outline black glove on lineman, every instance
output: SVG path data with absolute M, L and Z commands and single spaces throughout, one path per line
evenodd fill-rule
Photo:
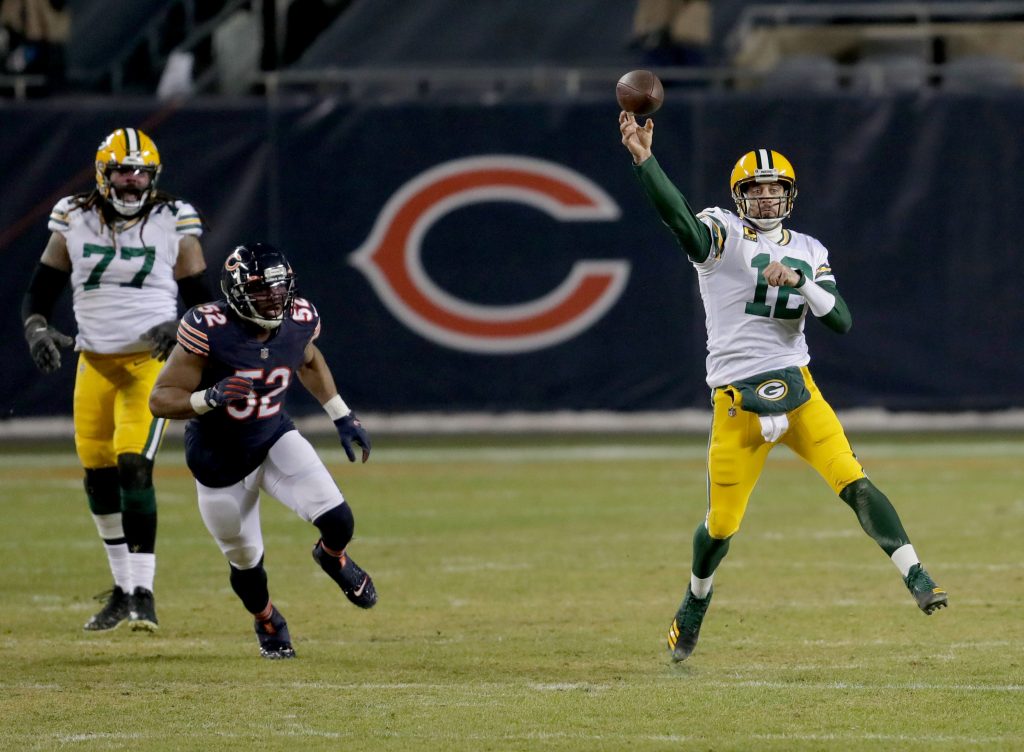
M 168 358 L 176 343 L 176 336 L 178 325 L 177 319 L 163 322 L 149 329 L 142 335 L 142 339 L 152 344 L 151 356 L 160 362 Z
M 355 461 L 356 457 L 352 446 L 353 442 L 362 446 L 362 462 L 364 463 L 369 459 L 371 444 L 368 434 L 354 413 L 350 412 L 349 414 L 334 421 L 342 445 L 351 463 Z
M 205 391 L 203 398 L 207 405 L 211 408 L 221 407 L 233 402 L 245 400 L 253 393 L 253 379 L 232 375 L 222 379 L 216 384 Z
M 24 323 L 24 334 L 30 349 L 31 356 L 37 367 L 44 373 L 52 373 L 58 370 L 61 364 L 60 348 L 69 347 L 74 344 L 74 339 L 60 332 L 48 324 L 45 318 L 40 314 L 35 314 L 28 317 Z

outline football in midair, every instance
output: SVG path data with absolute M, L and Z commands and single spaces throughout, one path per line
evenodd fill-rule
M 654 73 L 648 70 L 633 70 L 621 77 L 616 85 L 616 98 L 621 109 L 639 116 L 651 115 L 661 107 L 664 97 L 664 89 L 661 81 Z

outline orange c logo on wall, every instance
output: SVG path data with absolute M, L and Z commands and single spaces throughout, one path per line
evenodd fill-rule
M 458 208 L 484 202 L 513 202 L 527 205 L 563 222 L 614 221 L 622 214 L 612 198 L 588 178 L 564 166 L 539 159 L 504 155 L 492 155 L 448 161 L 426 171 L 403 185 L 385 204 L 367 240 L 350 255 L 349 262 L 365 275 L 388 310 L 413 331 L 438 344 L 459 350 L 481 353 L 512 353 L 532 351 L 560 343 L 581 333 L 602 317 L 621 296 L 631 269 L 627 260 L 578 260 L 561 284 L 539 298 L 510 305 L 481 305 L 458 298 L 438 287 L 422 264 L 422 242 L 433 224 Z

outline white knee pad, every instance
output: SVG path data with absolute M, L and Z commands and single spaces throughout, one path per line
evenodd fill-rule
M 199 499 L 199 507 L 202 518 L 209 532 L 218 540 L 224 540 L 236 538 L 241 534 L 242 522 L 241 511 L 236 500 L 226 495 L 213 495 L 205 496 L 201 495 Z
M 204 523 L 227 559 L 239 569 L 250 569 L 259 562 L 264 550 L 259 523 L 258 500 L 258 489 L 247 489 L 244 481 L 225 488 L 210 488 L 197 483 L 200 512 Z
M 264 551 L 262 547 L 247 546 L 243 545 L 239 547 L 226 547 L 222 544 L 221 548 L 229 562 L 237 569 L 242 570 L 247 570 L 255 567 L 263 556 Z

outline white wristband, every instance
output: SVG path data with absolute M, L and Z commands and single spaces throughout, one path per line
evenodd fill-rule
M 818 285 L 808 277 L 803 274 L 804 284 L 796 288 L 797 292 L 806 300 L 809 308 L 814 315 L 819 318 L 829 313 L 835 306 L 836 299 L 834 295 Z
M 205 401 L 205 390 L 201 390 L 192 393 L 190 396 L 190 404 L 192 408 L 197 415 L 202 415 L 214 409 Z
M 351 410 L 340 396 L 336 394 L 325 403 L 322 406 L 325 410 L 333 422 L 350 414 Z

